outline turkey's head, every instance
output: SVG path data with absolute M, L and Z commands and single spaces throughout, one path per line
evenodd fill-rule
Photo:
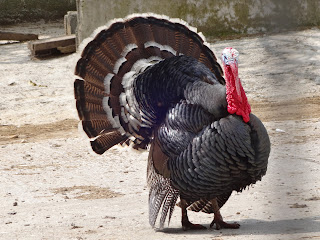
M 227 109 L 230 114 L 236 114 L 243 117 L 244 122 L 248 122 L 250 119 L 249 114 L 250 116 L 251 109 L 246 96 L 239 77 L 238 76 L 238 61 L 239 53 L 236 49 L 229 47 L 231 48 L 225 48 L 222 53 L 222 61 L 225 74 L 226 86 L 226 93 L 228 105 Z

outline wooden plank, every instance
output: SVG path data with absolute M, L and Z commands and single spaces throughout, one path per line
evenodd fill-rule
M 38 35 L 34 34 L 19 33 L 15 32 L 8 32 L 0 31 L 0 40 L 8 40 L 21 41 L 25 41 L 36 40 L 38 39 Z
M 35 51 L 47 50 L 51 49 L 55 49 L 58 47 L 64 47 L 72 45 L 75 45 L 75 35 L 71 35 L 69 36 L 55 37 L 53 38 L 43 39 L 30 42 L 29 42 L 28 46 L 30 50 Z
M 76 46 L 74 45 L 68 45 L 70 46 L 61 47 L 57 47 L 57 51 L 58 50 L 62 53 L 71 53 L 76 52 Z

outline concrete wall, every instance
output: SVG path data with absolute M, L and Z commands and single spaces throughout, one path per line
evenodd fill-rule
M 183 19 L 191 25 L 196 27 L 207 36 L 220 36 L 238 33 L 250 34 L 255 33 L 272 31 L 276 31 L 295 28 L 301 26 L 313 26 L 320 25 L 320 0 L 221 0 L 77 0 L 78 18 L 79 25 L 78 32 L 79 41 L 89 36 L 94 29 L 104 24 L 109 20 L 115 18 L 120 18 L 132 13 L 141 12 L 153 12 Z
M 69 11 L 76 10 L 76 0 L 0 0 L 0 24 L 5 24 L 16 23 L 26 21 L 36 21 L 42 19 L 46 20 L 63 19 L 63 16 Z

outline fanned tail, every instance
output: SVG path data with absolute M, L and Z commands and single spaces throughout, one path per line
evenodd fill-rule
M 217 62 L 215 56 L 206 44 L 204 37 L 186 23 L 181 20 L 153 14 L 142 14 L 140 15 L 131 15 L 124 19 L 118 19 L 111 22 L 106 26 L 97 30 L 97 34 L 85 47 L 75 69 L 75 74 L 82 78 L 76 80 L 74 84 L 75 96 L 79 117 L 82 122 L 83 129 L 92 140 L 91 144 L 94 151 L 101 154 L 114 145 L 125 142 L 130 139 L 136 144 L 137 148 L 144 148 L 150 141 L 152 122 L 146 124 L 142 119 L 154 119 L 154 113 L 141 113 L 139 106 L 134 96 L 132 88 L 133 80 L 148 67 L 164 59 L 182 55 L 190 56 L 207 66 L 215 75 L 219 82 L 224 83 L 221 68 Z

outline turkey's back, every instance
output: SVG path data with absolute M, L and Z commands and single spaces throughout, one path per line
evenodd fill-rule
M 137 147 L 143 148 L 149 143 L 152 132 L 159 122 L 159 117 L 163 116 L 167 109 L 164 105 L 163 97 L 170 104 L 178 101 L 180 96 L 176 96 L 179 87 L 179 83 L 174 76 L 165 80 L 171 82 L 167 87 L 159 82 L 163 78 L 159 77 L 152 82 L 153 86 L 162 86 L 161 91 L 155 89 L 152 99 L 144 98 L 144 92 L 151 90 L 145 83 L 140 84 L 136 81 L 141 74 L 146 72 L 149 68 L 165 59 L 178 58 L 182 55 L 189 56 L 206 66 L 218 83 L 225 84 L 221 68 L 212 52 L 208 47 L 203 37 L 197 33 L 195 29 L 190 27 L 183 21 L 162 16 L 145 14 L 129 16 L 125 19 L 118 19 L 112 22 L 105 29 L 99 29 L 99 33 L 86 46 L 76 67 L 75 73 L 82 78 L 75 81 L 75 95 L 78 113 L 82 123 L 83 129 L 91 140 L 91 146 L 95 152 L 101 154 L 114 145 L 131 139 Z M 141 103 L 145 100 L 149 101 L 145 111 L 141 111 Z M 157 106 L 148 112 L 151 99 Z M 141 87 L 146 89 L 140 91 L 140 96 L 137 90 Z M 165 96 L 158 93 L 166 92 Z M 146 77 L 140 79 L 145 82 Z

